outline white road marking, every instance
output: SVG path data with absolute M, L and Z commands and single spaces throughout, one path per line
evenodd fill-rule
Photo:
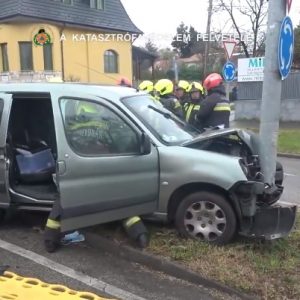
M 0 248 L 23 257 L 41 265 L 52 270 L 76 280 L 84 284 L 107 294 L 120 299 L 125 300 L 146 300 L 146 299 L 126 291 L 104 282 L 96 278 L 88 276 L 83 273 L 58 263 L 54 261 L 33 252 L 20 247 L 16 245 L 12 244 L 0 239 Z
M 298 176 L 294 174 L 284 173 L 285 176 L 297 177 Z

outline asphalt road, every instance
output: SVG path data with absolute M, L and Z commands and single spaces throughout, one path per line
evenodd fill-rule
M 170 300 L 188 299 L 193 300 L 208 299 L 220 299 L 219 294 L 213 293 L 203 287 L 189 284 L 145 268 L 141 266 L 99 251 L 94 249 L 87 241 L 74 245 L 65 246 L 56 253 L 52 254 L 48 254 L 44 249 L 42 241 L 42 233 L 35 229 L 35 225 L 41 225 L 42 220 L 35 221 L 33 225 L 31 217 L 29 223 L 19 218 L 14 218 L 13 221 L 9 221 L 0 228 L 0 265 L 9 265 L 9 270 L 25 277 L 35 277 L 41 280 L 49 283 L 65 285 L 72 289 L 93 292 L 101 296 L 105 296 L 116 299 L 141 300 L 149 299 Z
M 296 204 L 300 207 L 300 159 L 284 158 L 281 157 L 277 159 L 283 164 L 285 176 L 283 185 L 284 187 L 284 191 L 280 201 L 288 204 L 291 203 Z

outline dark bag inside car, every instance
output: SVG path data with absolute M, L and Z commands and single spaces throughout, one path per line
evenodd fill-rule
M 18 148 L 16 149 L 17 153 L 16 158 L 19 174 L 19 178 L 21 182 L 30 183 L 35 183 L 48 181 L 52 179 L 52 174 L 55 173 L 55 162 L 52 154 L 51 149 L 45 149 L 33 152 Z

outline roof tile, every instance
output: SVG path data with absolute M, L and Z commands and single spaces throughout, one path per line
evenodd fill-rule
M 74 0 L 74 4 L 72 5 L 65 4 L 59 1 L 49 0 L 0 0 L 0 20 L 6 19 L 17 15 L 34 18 L 67 23 L 75 25 L 85 26 L 102 29 L 116 30 L 125 32 L 138 33 L 142 33 L 133 23 L 129 17 L 120 0 L 105 0 L 105 9 L 103 10 L 92 9 L 89 5 L 89 0 Z

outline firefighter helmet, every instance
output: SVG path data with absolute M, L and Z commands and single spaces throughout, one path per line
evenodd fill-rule
M 131 82 L 128 78 L 124 77 L 122 77 L 117 80 L 117 85 L 122 86 L 128 87 L 132 87 L 132 83 Z
M 198 82 L 192 82 L 189 86 L 187 92 L 191 93 L 194 92 L 201 92 L 199 93 L 204 94 L 204 89 L 202 85 Z
M 181 80 L 178 82 L 177 89 L 181 89 L 186 92 L 188 92 L 188 89 L 190 85 L 188 81 L 184 80 Z
M 139 90 L 145 91 L 149 93 L 153 91 L 154 87 L 154 86 L 153 82 L 152 82 L 148 80 L 144 80 L 144 81 L 140 83 L 139 88 Z
M 167 79 L 162 79 L 158 81 L 154 86 L 155 92 L 156 90 L 159 94 L 161 96 L 165 95 L 170 94 L 173 92 L 174 86 L 171 80 Z
M 204 88 L 208 91 L 220 85 L 223 81 L 223 79 L 221 75 L 217 73 L 213 73 L 209 75 L 208 75 L 204 81 L 203 84 Z

